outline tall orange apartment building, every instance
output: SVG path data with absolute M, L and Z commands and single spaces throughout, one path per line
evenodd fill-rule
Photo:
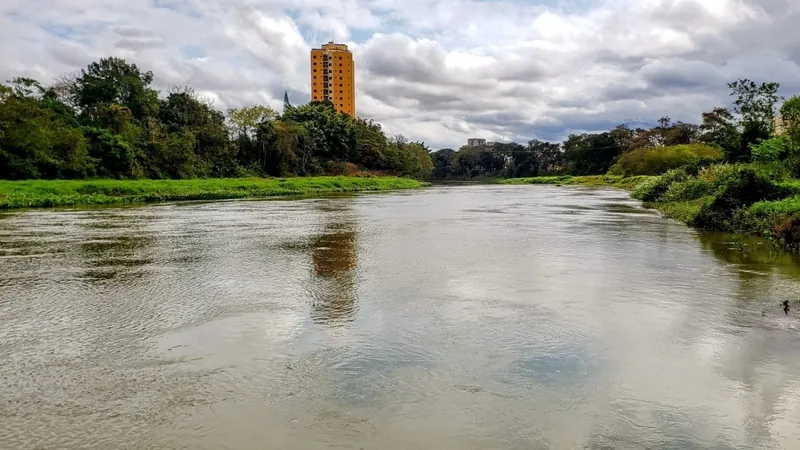
M 322 101 L 329 100 L 334 106 L 337 111 L 356 117 L 355 102 L 355 75 L 353 55 L 344 44 L 336 44 L 332 41 L 317 48 L 311 50 L 310 62 L 311 72 L 311 101 Z

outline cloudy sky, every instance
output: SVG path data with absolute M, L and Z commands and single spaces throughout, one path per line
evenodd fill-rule
M 156 88 L 190 84 L 221 109 L 259 102 L 280 109 L 285 89 L 295 105 L 309 101 L 308 49 L 328 41 L 332 34 L 354 50 L 357 70 L 357 113 L 382 123 L 388 132 L 422 140 L 434 147 L 463 145 L 468 137 L 522 141 L 532 138 L 558 141 L 570 133 L 607 129 L 618 123 L 651 124 L 665 114 L 676 120 L 698 121 L 700 112 L 730 101 L 725 83 L 739 77 L 781 82 L 783 95 L 800 94 L 800 1 L 794 0 L 303 0 L 0 0 L 0 80 L 26 75 L 47 82 L 59 74 L 72 72 L 103 56 L 120 56 L 156 73 Z

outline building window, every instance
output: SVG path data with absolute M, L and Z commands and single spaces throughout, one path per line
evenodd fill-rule
M 339 70 L 339 73 L 343 73 L 343 71 L 341 70 Z
M 317 69 L 313 69 L 313 72 L 317 72 Z
M 313 66 L 314 64 L 316 67 L 317 63 L 318 62 L 313 62 Z

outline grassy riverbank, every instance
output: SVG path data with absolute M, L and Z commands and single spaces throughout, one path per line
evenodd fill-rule
M 163 180 L 52 180 L 0 181 L 0 209 L 116 204 L 186 200 L 202 200 L 322 194 L 330 193 L 408 189 L 423 187 L 426 183 L 411 179 L 394 177 L 338 177 L 217 179 Z
M 649 176 L 641 176 L 627 177 L 612 175 L 573 176 L 567 175 L 562 176 L 549 176 L 525 178 L 514 178 L 501 180 L 500 184 L 511 184 L 515 185 L 534 184 L 569 185 L 596 186 L 610 186 L 628 190 L 632 190 L 640 183 L 653 177 Z
M 788 178 L 774 167 L 749 164 L 718 164 L 694 171 L 683 169 L 676 169 L 659 176 L 642 176 L 626 177 L 609 175 L 541 177 L 503 180 L 503 184 L 541 184 L 603 186 L 617 187 L 631 191 L 633 197 L 643 201 L 645 206 L 660 211 L 664 216 L 678 220 L 696 228 L 761 236 L 774 241 L 792 251 L 800 251 L 800 180 Z

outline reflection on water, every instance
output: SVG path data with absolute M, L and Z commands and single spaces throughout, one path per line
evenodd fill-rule
M 355 224 L 351 222 L 339 221 L 326 224 L 323 232 L 313 238 L 311 242 L 313 263 L 318 287 L 315 291 L 315 297 L 312 304 L 312 317 L 317 323 L 338 324 L 352 321 L 357 308 L 356 287 L 356 278 L 355 273 L 357 265 L 356 238 Z
M 695 231 L 645 210 L 621 191 L 570 187 L 457 185 L 412 192 L 319 199 L 180 204 L 78 211 L 33 211 L 0 215 L 0 448 L 304 448 L 426 448 L 755 449 L 796 448 L 800 438 L 800 305 L 785 316 L 778 302 L 798 298 L 799 259 L 771 249 L 758 240 Z

